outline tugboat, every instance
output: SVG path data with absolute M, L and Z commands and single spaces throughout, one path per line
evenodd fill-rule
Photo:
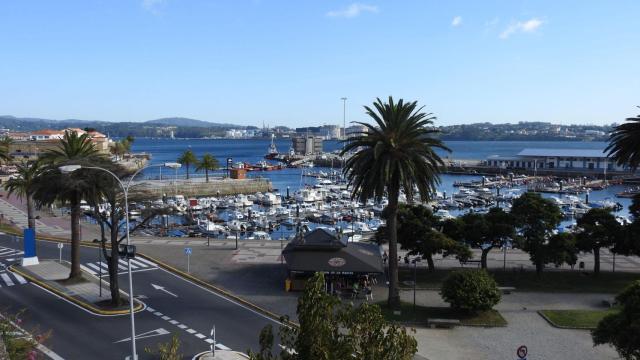
M 269 159 L 270 160 L 274 159 L 278 155 L 278 151 L 275 145 L 274 138 L 275 140 L 275 134 L 272 134 L 271 137 L 271 143 L 268 150 L 267 154 L 265 155 L 265 159 Z

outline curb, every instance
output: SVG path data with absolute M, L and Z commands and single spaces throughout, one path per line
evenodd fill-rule
M 146 259 L 154 262 L 162 268 L 199 285 L 216 292 L 235 301 L 276 321 L 286 326 L 290 326 L 299 327 L 299 324 L 291 321 L 283 322 L 280 316 L 251 302 L 250 302 L 219 287 L 211 284 L 161 261 L 145 254 L 139 253 L 137 255 Z
M 535 311 L 552 326 L 556 328 L 562 329 L 583 330 L 593 330 L 596 328 L 594 327 L 582 327 L 574 326 L 576 327 L 558 325 L 555 323 L 550 319 L 542 312 L 544 310 L 541 310 Z
M 15 264 L 8 267 L 9 270 L 20 275 L 34 283 L 63 298 L 95 314 L 108 316 L 119 315 L 126 315 L 130 313 L 129 309 L 123 310 L 102 310 L 76 298 L 68 295 L 32 276 L 16 269 L 15 268 Z M 134 313 L 140 311 L 144 308 L 143 304 L 135 300 L 135 298 L 132 300 L 137 302 L 134 308 Z

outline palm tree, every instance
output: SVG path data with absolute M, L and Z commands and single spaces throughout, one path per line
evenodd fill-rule
M 11 160 L 11 156 L 9 152 L 9 146 L 13 143 L 13 139 L 7 136 L 5 136 L 0 139 L 0 161 L 2 161 L 7 162 Z
M 22 163 L 17 165 L 17 177 L 10 178 L 4 185 L 5 190 L 7 190 L 9 195 L 14 194 L 20 198 L 26 200 L 28 221 L 28 228 L 36 230 L 35 223 L 33 197 L 35 190 L 35 181 L 42 171 L 42 164 L 38 161 L 29 163 Z
M 204 154 L 201 160 L 198 164 L 196 170 L 197 171 L 205 170 L 206 182 L 209 182 L 209 177 L 208 173 L 210 170 L 214 170 L 218 168 L 219 167 L 219 163 L 217 159 L 213 156 L 212 155 L 207 153 L 208 154 Z
M 424 113 L 415 101 L 406 103 L 401 98 L 396 104 L 390 96 L 387 103 L 383 103 L 379 98 L 373 104 L 375 110 L 365 105 L 366 113 L 375 121 L 375 125 L 358 122 L 367 130 L 356 134 L 347 140 L 341 155 L 354 151 L 352 155 L 347 159 L 343 170 L 352 189 L 352 197 L 364 202 L 371 198 L 379 202 L 386 194 L 389 202 L 386 210 L 389 242 L 389 271 L 390 277 L 388 306 L 396 310 L 400 304 L 398 287 L 397 236 L 397 218 L 399 194 L 402 189 L 409 200 L 413 198 L 415 185 L 418 190 L 421 200 L 428 201 L 440 180 L 439 175 L 445 163 L 433 149 L 437 148 L 450 151 L 440 140 L 432 137 L 439 131 L 433 128 L 434 116 L 430 113 Z
M 189 179 L 189 174 L 190 165 L 195 164 L 197 164 L 198 161 L 196 156 L 191 149 L 187 149 L 178 159 L 178 163 L 185 165 L 186 169 L 186 178 Z
M 636 117 L 626 118 L 627 122 L 616 127 L 610 134 L 609 144 L 605 150 L 612 159 L 619 165 L 626 165 L 635 171 L 640 165 L 640 114 Z
M 37 203 L 43 205 L 50 205 L 57 201 L 69 202 L 71 210 L 71 266 L 70 279 L 81 277 L 80 262 L 80 231 L 81 203 L 82 199 L 95 192 L 87 178 L 99 176 L 95 170 L 81 169 L 72 174 L 62 174 L 58 167 L 64 165 L 77 164 L 89 166 L 104 157 L 97 150 L 87 134 L 79 135 L 75 132 L 66 132 L 57 149 L 51 149 L 44 153 L 42 157 L 47 166 L 37 178 L 33 196 Z

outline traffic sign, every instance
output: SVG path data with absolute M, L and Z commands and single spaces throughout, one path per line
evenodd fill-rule
M 62 243 L 58 243 L 57 245 L 58 249 L 62 249 L 64 246 L 64 244 Z
M 519 359 L 520 360 L 526 360 L 526 357 L 528 353 L 528 349 L 525 345 L 521 345 L 517 350 L 517 355 Z
M 192 253 L 192 248 L 187 247 L 187 248 L 184 249 L 185 254 L 187 255 L 191 255 Z

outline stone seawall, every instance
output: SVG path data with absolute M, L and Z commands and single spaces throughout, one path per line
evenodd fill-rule
M 178 194 L 187 197 L 198 197 L 224 195 L 245 194 L 260 192 L 268 192 L 273 190 L 272 183 L 267 179 L 245 179 L 241 180 L 233 179 L 210 179 L 209 183 L 202 179 L 191 179 L 189 180 L 146 180 L 134 183 L 131 187 L 131 197 L 156 198 L 160 198 L 164 195 L 173 195 Z

